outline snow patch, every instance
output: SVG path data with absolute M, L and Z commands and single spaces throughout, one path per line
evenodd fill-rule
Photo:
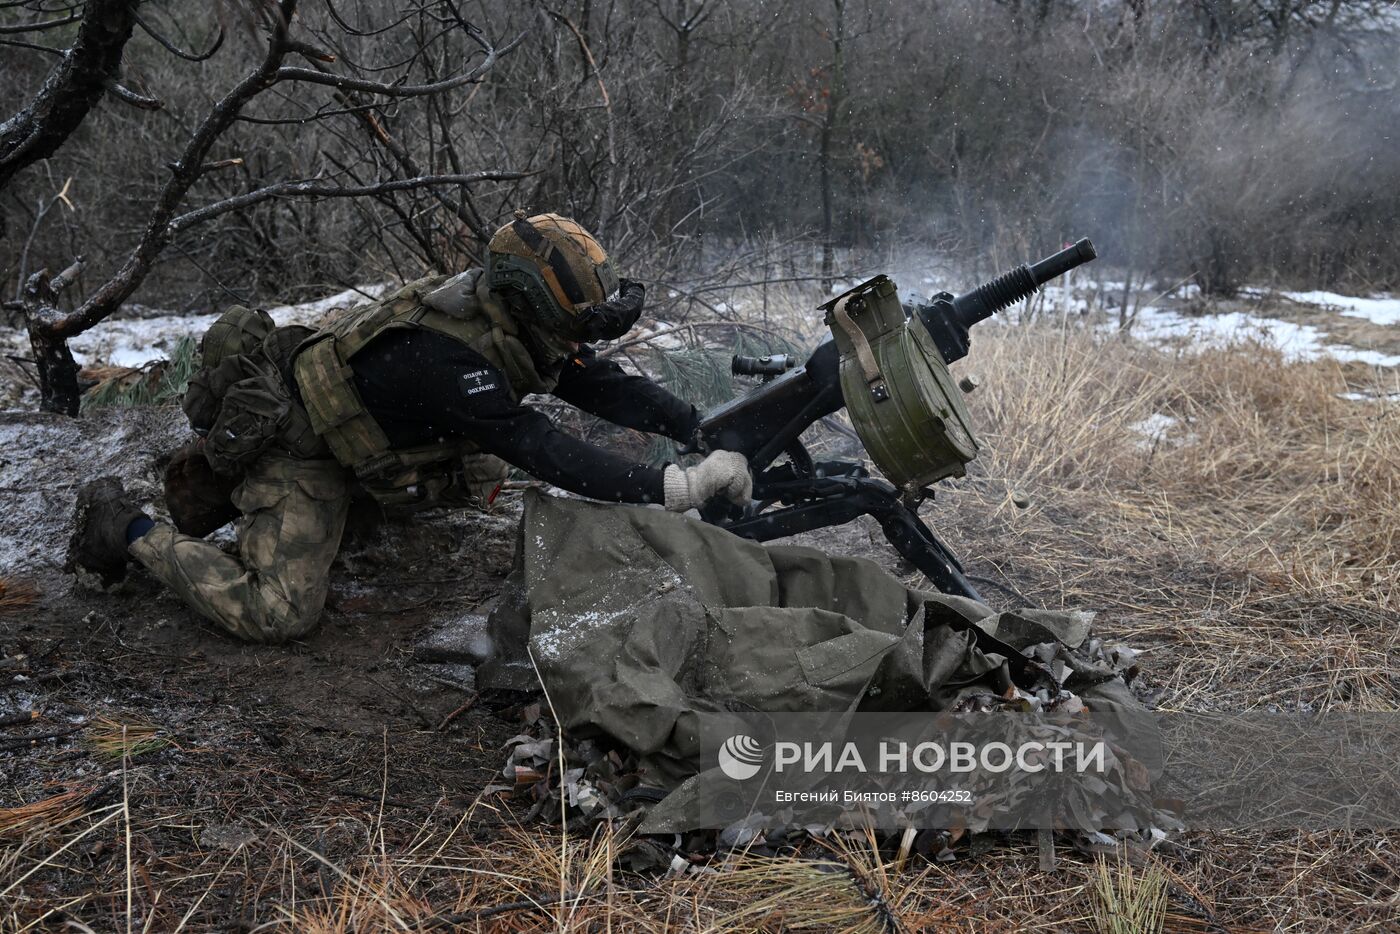
M 141 318 L 109 319 L 70 341 L 69 346 L 79 364 L 103 363 L 127 367 L 138 367 L 154 360 L 167 359 L 182 336 L 200 337 L 222 312 L 190 316 L 167 314 Z M 277 325 L 311 325 L 334 309 L 353 307 L 383 293 L 390 287 L 386 284 L 373 284 L 347 290 L 300 304 L 278 306 L 268 310 Z
M 1337 398 L 1348 401 L 1369 402 L 1389 402 L 1400 401 L 1400 392 L 1380 392 L 1350 391 L 1337 394 Z
M 1278 348 L 1288 359 L 1315 360 L 1329 357 L 1344 362 L 1357 361 L 1377 367 L 1400 366 L 1400 356 L 1342 345 L 1327 344 L 1325 333 L 1317 327 L 1288 321 L 1266 318 L 1242 312 L 1232 312 L 1189 317 L 1168 309 L 1148 305 L 1139 311 L 1132 333 L 1138 338 L 1157 343 L 1186 343 L 1202 348 L 1222 345 L 1241 339 L 1254 339 Z
M 138 367 L 153 360 L 167 358 L 181 338 L 187 336 L 198 338 L 219 316 L 211 314 L 196 316 L 177 316 L 167 315 L 138 319 L 108 320 L 69 341 L 69 346 L 79 365 L 99 363 L 128 367 Z
M 1360 362 L 1375 367 L 1391 367 L 1400 366 L 1400 355 L 1386 354 L 1378 351 L 1353 348 L 1343 345 L 1336 345 L 1323 348 L 1326 354 L 1342 362 Z
M 1383 326 L 1400 324 L 1400 297 L 1379 294 L 1364 298 L 1323 291 L 1307 291 L 1303 292 L 1285 292 L 1279 293 L 1296 302 L 1336 309 L 1344 316 L 1364 319 Z
M 160 476 L 154 461 L 159 454 L 174 448 L 189 432 L 183 413 L 174 407 L 144 407 L 128 409 L 115 408 L 77 418 L 37 413 L 0 413 L 0 570 L 29 576 L 38 571 L 55 568 L 64 561 L 77 487 L 81 481 L 110 474 L 125 478 L 129 494 L 145 509 L 160 492 Z
M 1164 413 L 1154 413 L 1146 418 L 1134 423 L 1129 426 L 1133 431 L 1143 435 L 1147 442 L 1156 442 L 1166 435 L 1168 431 L 1179 424 L 1179 420 L 1175 417 Z
M 1168 414 L 1158 412 L 1127 426 L 1133 431 L 1142 436 L 1135 441 L 1135 446 L 1142 450 L 1149 450 L 1162 446 L 1178 446 L 1194 444 L 1199 439 L 1196 434 L 1185 430 L 1180 418 Z

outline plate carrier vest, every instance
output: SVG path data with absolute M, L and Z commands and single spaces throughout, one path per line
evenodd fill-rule
M 514 402 L 531 393 L 550 393 L 557 383 L 557 371 L 541 373 L 521 337 L 521 327 L 489 290 L 480 268 L 449 276 L 432 276 L 412 282 L 387 298 L 346 313 L 309 338 L 297 351 L 294 367 L 295 380 L 315 432 L 325 440 L 336 460 L 353 471 L 367 491 L 387 506 L 448 505 L 464 501 L 478 504 L 509 470 L 503 461 L 482 453 L 474 443 L 459 440 L 406 449 L 393 449 L 383 430 L 367 410 L 355 386 L 350 363 L 357 353 L 382 333 L 395 328 L 425 329 L 446 335 L 478 353 L 505 375 Z

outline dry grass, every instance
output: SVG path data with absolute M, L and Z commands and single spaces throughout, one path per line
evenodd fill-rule
M 1073 326 L 982 327 L 961 370 L 979 373 L 983 386 L 970 400 L 985 446 L 970 478 L 951 484 L 926 513 L 978 573 L 1017 588 L 1041 605 L 1098 609 L 1100 632 L 1144 651 L 1141 680 L 1167 709 L 1245 709 L 1271 705 L 1395 711 L 1400 698 L 1396 676 L 1400 509 L 1400 409 L 1337 398 L 1345 390 L 1398 388 L 1360 369 L 1330 363 L 1288 364 L 1269 349 L 1249 344 L 1179 356 Z M 353 931 L 997 931 L 1068 930 L 1265 931 L 1394 930 L 1400 921 L 1400 837 L 1393 833 L 1189 833 L 1142 869 L 1062 851 L 1055 871 L 1040 870 L 1034 840 L 1005 836 L 987 853 L 936 865 L 860 838 L 814 843 L 800 855 L 762 859 L 738 854 L 690 863 L 658 879 L 622 872 L 615 857 L 631 844 L 620 829 L 604 827 L 590 837 L 519 825 L 493 804 L 401 816 L 314 800 L 300 801 L 289 824 L 261 809 L 266 793 L 250 779 L 245 795 L 151 806 L 152 783 L 135 783 L 131 808 L 83 816 L 72 791 L 4 813 L 21 842 L 0 854 L 0 930 L 22 930 L 59 906 L 95 931 L 150 923 L 150 930 L 209 930 L 237 915 L 245 929 L 341 934 Z M 93 722 L 92 747 L 129 761 L 163 736 L 150 725 Z M 254 827 L 246 841 L 209 844 L 200 829 L 238 819 Z M 135 852 L 132 862 L 72 859 L 96 839 Z M 78 900 L 46 874 L 58 863 L 69 873 L 91 873 Z M 1114 926 L 1104 913 L 1112 906 L 1146 906 L 1132 926 Z M 1140 427 L 1158 413 L 1176 420 L 1155 439 Z M 183 850 L 159 849 L 173 827 L 183 833 Z M 1033 502 L 1023 510 L 1011 503 L 1010 490 L 1026 489 Z
M 935 914 L 912 909 L 920 873 L 895 874 L 870 841 L 839 841 L 817 858 L 758 858 L 740 854 L 654 881 L 618 874 L 613 865 L 628 841 L 606 825 L 589 837 L 574 838 L 508 825 L 499 839 L 483 846 L 462 833 L 463 820 L 440 834 L 422 826 L 405 848 L 394 851 L 382 847 L 383 827 L 373 820 L 366 833 L 372 845 L 350 865 L 340 865 L 283 835 L 278 860 L 284 893 L 282 917 L 270 923 L 268 929 L 313 934 L 347 934 L 358 931 L 468 930 L 580 932 L 604 930 L 664 932 L 683 929 L 703 934 L 789 930 L 825 931 L 864 934 L 925 930 Z M 306 878 L 307 854 L 320 875 Z M 321 893 L 297 896 L 297 890 L 317 887 Z
M 86 732 L 86 739 L 89 745 L 100 757 L 118 761 L 130 759 L 174 745 L 173 741 L 162 733 L 161 728 L 151 724 L 134 721 L 125 722 L 106 717 L 97 717 L 90 723 Z
M 1110 896 L 1122 905 L 1147 888 L 1165 926 L 1121 929 L 1207 932 L 1393 930 L 1398 916 L 1394 889 L 1400 874 L 1394 834 L 1211 834 L 1185 838 L 1192 857 L 1129 871 L 1101 861 L 1064 853 L 1054 871 L 1039 870 L 1034 841 L 1006 838 L 984 855 L 950 864 L 901 863 L 897 853 L 862 839 L 838 840 L 791 857 L 718 856 L 662 877 L 635 876 L 617 869 L 613 859 L 628 843 L 613 827 L 582 838 L 545 827 L 500 825 L 484 806 L 465 816 L 436 815 L 410 822 L 370 812 L 362 817 L 311 815 L 292 829 L 260 824 L 246 841 L 153 854 L 145 844 L 163 824 L 197 828 L 222 816 L 212 813 L 133 814 L 129 831 L 120 803 L 0 850 L 0 931 L 21 931 L 67 902 L 69 916 L 95 930 L 121 929 L 129 916 L 135 930 L 223 930 L 236 905 L 248 929 L 315 934 L 391 931 L 592 932 L 766 932 L 1075 931 L 1093 929 Z M 65 887 L 41 872 L 55 868 L 82 874 L 82 885 Z M 121 858 L 127 839 L 135 842 L 131 864 Z
M 80 785 L 35 801 L 8 808 L 0 808 L 0 838 L 20 839 L 31 833 L 56 828 L 87 812 L 97 790 L 94 785 Z
M 18 612 L 30 608 L 38 601 L 38 590 L 28 582 L 7 577 L 0 577 L 0 615 Z
M 1121 856 L 1115 861 L 1101 859 L 1097 862 L 1093 877 L 1092 893 L 1094 905 L 1093 916 L 1098 934 L 1160 934 L 1166 922 L 1168 878 L 1164 872 L 1151 863 L 1143 870 L 1135 869 L 1130 861 Z
M 1268 704 L 1390 711 L 1400 705 L 1400 684 L 1394 672 L 1400 604 L 1400 410 L 1391 404 L 1345 400 L 1339 394 L 1364 387 L 1384 391 L 1387 378 L 1331 362 L 1287 363 L 1275 350 L 1249 343 L 1194 354 L 1167 354 L 1129 339 L 1096 335 L 1081 328 L 1044 324 L 980 334 L 970 361 L 985 378 L 972 403 L 986 447 L 970 478 L 955 485 L 952 537 L 961 551 L 1046 605 L 1099 609 L 1106 632 L 1152 652 L 1147 668 L 1164 692 L 1162 704 L 1175 709 L 1249 708 Z M 1009 501 L 1012 488 L 1030 492 L 1031 506 L 1020 511 Z M 930 520 L 946 527 L 951 516 L 936 506 Z
M 982 462 L 987 472 L 1034 491 L 1081 490 L 1099 494 L 1125 524 L 1149 526 L 1174 545 L 1259 573 L 1276 575 L 1295 589 L 1365 599 L 1396 608 L 1400 565 L 1400 414 L 1394 406 L 1338 398 L 1358 384 L 1378 392 L 1387 388 L 1363 367 L 1326 362 L 1287 364 L 1276 350 L 1248 342 L 1195 354 L 1169 355 L 1129 340 L 1099 338 L 1082 328 L 1041 327 L 999 330 L 976 345 L 975 365 L 988 375 L 986 397 L 976 401 L 989 447 Z M 1139 426 L 1160 415 L 1175 421 L 1156 437 Z

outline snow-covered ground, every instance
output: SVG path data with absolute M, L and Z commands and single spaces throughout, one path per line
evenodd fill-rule
M 219 312 L 206 315 L 192 316 L 160 315 L 135 319 L 115 319 L 106 321 L 69 342 L 79 364 L 102 363 L 119 366 L 138 367 L 152 360 L 165 358 L 182 336 L 199 337 L 217 319 Z M 280 306 L 268 309 L 276 324 L 311 324 L 333 309 L 353 306 L 382 293 L 387 286 L 379 284 L 361 286 L 301 304 Z
M 1245 338 L 1276 346 L 1290 358 L 1300 360 L 1330 358 L 1345 362 L 1356 361 L 1378 367 L 1400 367 L 1400 354 L 1328 342 L 1326 331 L 1315 325 L 1274 318 L 1252 311 L 1232 311 L 1192 316 L 1162 305 L 1146 304 L 1135 313 L 1131 329 L 1132 337 L 1168 347 L 1185 348 L 1216 346 Z M 195 316 L 158 315 L 140 318 L 110 320 L 69 342 L 80 363 L 102 363 L 134 367 L 167 356 L 182 336 L 200 336 L 218 315 Z M 1325 313 L 1364 319 L 1382 327 L 1400 324 L 1400 297 L 1381 295 L 1359 297 L 1321 291 L 1276 293 L 1294 302 L 1314 306 Z M 1033 300 L 1039 312 L 1075 316 L 1103 306 L 1103 296 L 1121 296 L 1124 287 L 1121 282 L 1072 280 L 1051 285 Z M 380 283 L 350 289 L 309 302 L 269 309 L 278 324 L 312 324 L 333 309 L 351 307 L 383 293 L 390 286 Z M 899 281 L 904 298 L 920 297 L 951 285 L 952 279 L 943 267 L 909 261 L 899 264 L 905 275 Z M 634 335 L 659 337 L 658 345 L 684 343 L 680 336 L 664 334 L 672 328 L 663 322 L 652 322 Z M 0 349 L 27 356 L 27 341 L 20 330 L 0 333 Z M 729 301 L 716 301 L 717 306 L 743 311 L 748 302 L 733 295 Z M 1013 308 L 991 320 L 1013 325 L 1021 312 Z M 1098 325 L 1107 331 L 1118 328 L 1113 312 Z M 860 280 L 846 279 L 832 287 L 837 292 L 856 284 Z M 1263 290 L 1244 290 L 1245 297 L 1266 298 L 1270 293 Z M 1183 285 L 1171 293 L 1179 300 L 1194 286 Z
M 1291 359 L 1311 360 L 1329 357 L 1343 362 L 1356 361 L 1379 367 L 1400 366 L 1400 356 L 1377 351 L 1327 343 L 1325 333 L 1318 327 L 1241 312 L 1187 316 L 1172 310 L 1148 306 L 1141 309 L 1133 326 L 1133 335 L 1141 339 L 1164 344 L 1185 344 L 1199 347 L 1216 346 L 1241 339 L 1252 339 L 1275 346 Z
M 1279 348 L 1289 359 L 1308 360 L 1330 358 L 1345 362 L 1355 361 L 1378 367 L 1400 366 L 1400 355 L 1329 342 L 1327 332 L 1318 326 L 1270 317 L 1260 312 L 1233 311 L 1190 316 L 1172 308 L 1146 303 L 1133 314 L 1130 333 L 1137 339 L 1175 348 L 1205 348 L 1248 339 Z M 1274 294 L 1300 304 L 1311 305 L 1324 313 L 1364 319 L 1381 326 L 1400 324 L 1400 297 L 1378 295 L 1362 298 L 1321 291 L 1275 293 L 1261 289 L 1243 289 L 1242 297 L 1266 300 Z M 1120 282 L 1096 282 L 1091 286 L 1058 283 L 1047 286 L 1034 300 L 1044 312 L 1077 316 L 1101 305 L 1102 296 L 1120 297 L 1125 286 Z M 1178 300 L 1198 294 L 1194 285 L 1185 284 L 1169 293 Z M 1108 332 L 1118 328 L 1117 315 L 1099 325 Z
M 1337 309 L 1342 316 L 1366 319 L 1378 325 L 1387 326 L 1400 323 L 1400 297 L 1377 295 L 1365 298 L 1348 296 L 1324 291 L 1286 292 L 1280 294 L 1297 302 Z

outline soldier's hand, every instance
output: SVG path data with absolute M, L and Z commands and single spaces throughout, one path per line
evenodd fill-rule
M 665 507 L 671 511 L 683 512 L 691 508 L 698 508 L 717 496 L 722 496 L 739 505 L 748 505 L 752 495 L 752 480 L 746 459 L 741 453 L 720 450 L 712 453 L 698 465 L 688 468 L 682 468 L 676 465 L 667 465 L 664 476 Z

